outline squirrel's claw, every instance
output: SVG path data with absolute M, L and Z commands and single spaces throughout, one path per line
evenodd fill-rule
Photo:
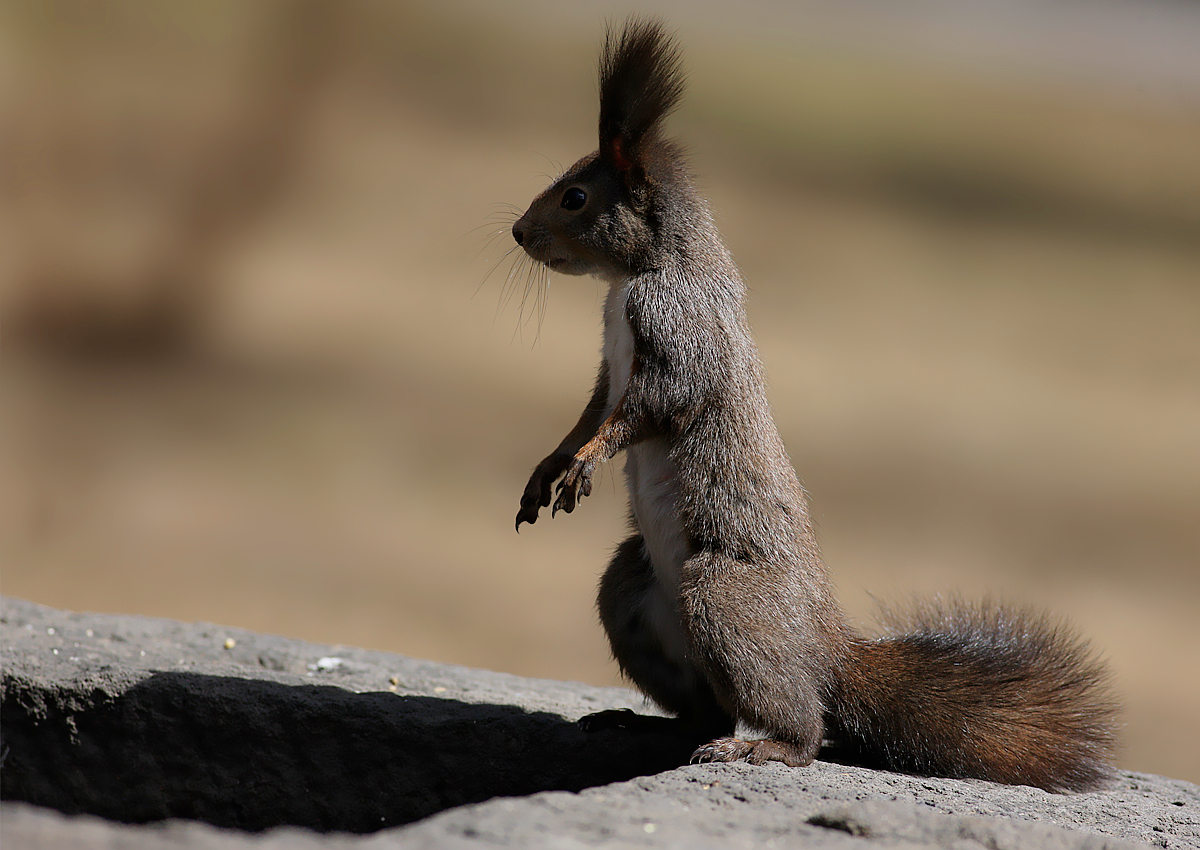
M 715 762 L 729 762 L 744 759 L 753 750 L 749 743 L 733 737 L 722 737 L 696 748 L 689 760 L 691 764 Z
M 560 510 L 569 513 L 573 512 L 579 500 L 591 494 L 591 484 L 593 463 L 576 458 L 572 462 L 565 475 L 558 484 L 556 490 L 558 494 L 552 509 L 552 517 Z
M 556 515 L 559 510 L 569 513 L 573 512 L 576 503 L 575 486 L 568 483 L 566 478 L 557 487 L 557 496 L 552 507 L 552 518 Z
M 552 483 L 566 463 L 553 455 L 542 461 L 533 473 L 521 497 L 520 506 L 516 519 L 516 529 L 519 533 L 520 526 L 523 522 L 534 524 L 537 520 L 540 508 L 550 506 L 552 499 Z
M 523 497 L 521 501 L 521 506 L 516 516 L 516 520 L 515 524 L 516 530 L 519 534 L 521 523 L 535 524 L 538 518 L 539 506 L 536 502 Z

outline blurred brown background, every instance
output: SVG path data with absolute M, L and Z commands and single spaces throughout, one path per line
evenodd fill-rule
M 311 2 L 7 3 L 0 12 L 0 373 L 0 537 L 3 592 L 54 606 L 202 620 L 538 676 L 616 682 L 592 608 L 593 585 L 623 527 L 623 486 L 613 464 L 580 512 L 513 534 L 512 522 L 527 473 L 573 423 L 590 387 L 599 341 L 600 283 L 553 276 L 544 294 L 513 278 L 508 226 L 552 175 L 594 146 L 596 52 L 605 19 L 621 19 L 620 4 Z M 1123 765 L 1200 782 L 1200 674 L 1200 79 L 1200 5 L 1139 3 L 788 3 L 647 3 L 681 31 L 693 82 L 673 124 L 752 288 L 750 311 L 770 378 L 777 419 L 813 499 L 825 549 L 850 614 L 869 629 L 873 600 L 952 591 L 1035 602 L 1073 620 L 1110 660 L 1128 710 Z

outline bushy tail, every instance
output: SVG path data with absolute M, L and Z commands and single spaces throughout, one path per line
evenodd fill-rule
M 1112 775 L 1116 706 L 1107 686 L 1107 673 L 1079 637 L 1043 615 L 987 602 L 973 606 L 954 601 L 922 604 L 903 614 L 885 612 L 890 634 L 880 640 L 855 642 L 853 656 L 835 685 L 827 716 L 827 733 L 853 760 L 902 772 L 1030 785 L 1053 791 L 1094 790 Z

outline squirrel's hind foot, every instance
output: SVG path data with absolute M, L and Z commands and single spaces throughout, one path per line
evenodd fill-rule
M 745 761 L 751 764 L 760 765 L 770 761 L 779 761 L 791 767 L 803 767 L 812 763 L 813 755 L 804 752 L 799 745 L 789 742 L 772 739 L 764 739 L 747 741 L 732 737 L 723 737 L 714 740 L 696 749 L 689 760 L 692 763 Z

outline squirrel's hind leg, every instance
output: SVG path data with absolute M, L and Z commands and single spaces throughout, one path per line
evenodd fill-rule
M 698 741 L 734 733 L 736 719 L 721 707 L 703 671 L 688 658 L 687 639 L 680 621 L 676 598 L 659 583 L 641 535 L 634 535 L 621 543 L 601 580 L 598 599 L 599 614 L 614 656 L 624 674 L 641 691 L 675 718 L 645 717 L 626 711 L 607 711 L 584 717 L 580 724 L 587 730 L 615 728 L 673 731 L 690 735 Z
M 682 572 L 681 607 L 685 623 L 694 624 L 690 641 L 695 657 L 702 660 L 707 680 L 722 704 L 737 707 L 738 717 L 746 726 L 766 734 L 764 739 L 751 741 L 722 735 L 695 750 L 692 761 L 745 761 L 756 764 L 777 760 L 791 766 L 806 766 L 815 759 L 824 739 L 824 695 L 830 675 L 830 659 L 836 658 L 842 623 L 833 604 L 822 607 L 821 596 L 807 586 L 804 577 L 790 577 L 749 560 L 737 560 L 717 550 L 700 550 L 687 561 Z

